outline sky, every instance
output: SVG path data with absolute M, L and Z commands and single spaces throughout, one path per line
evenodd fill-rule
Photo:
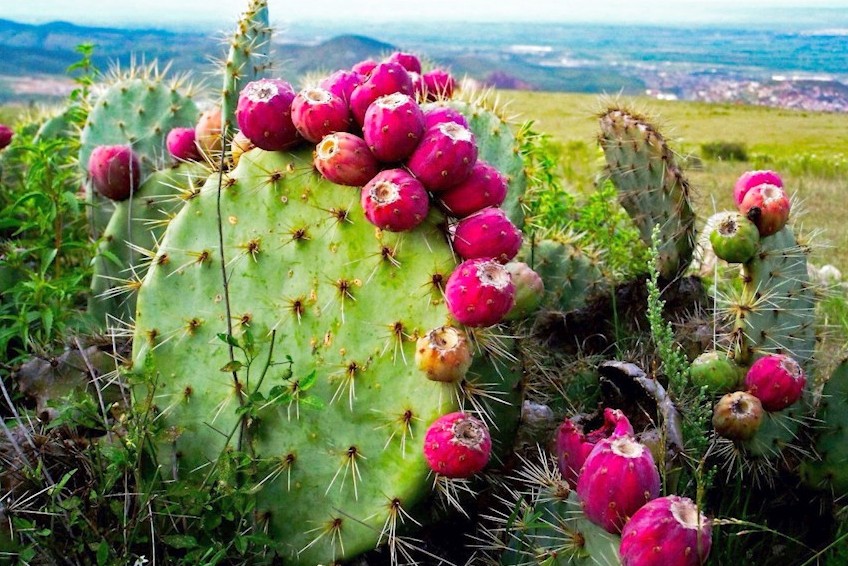
M 299 21 L 318 21 L 327 18 L 337 21 L 388 21 L 413 20 L 438 21 L 506 21 L 676 23 L 722 23 L 739 17 L 744 10 L 747 18 L 774 18 L 792 12 L 804 16 L 801 7 L 848 8 L 848 0 L 544 0 L 417 0 L 413 2 L 400 0 L 323 0 L 300 2 L 289 0 L 268 0 L 272 24 L 287 25 Z M 206 29 L 224 29 L 233 23 L 246 4 L 246 0 L 52 0 L 35 0 L 28 2 L 13 0 L 0 0 L 0 18 L 35 23 L 62 20 L 85 25 L 113 25 L 131 27 L 155 26 Z

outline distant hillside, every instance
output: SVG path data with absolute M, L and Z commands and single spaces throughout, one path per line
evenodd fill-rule
M 133 30 L 129 29 L 83 27 L 63 22 L 31 25 L 0 19 L 0 51 L 4 55 L 0 60 L 0 102 L 24 102 L 38 97 L 30 91 L 23 93 L 14 91 L 14 81 L 33 76 L 63 76 L 67 67 L 80 58 L 74 48 L 81 43 L 93 43 L 95 47 L 94 64 L 101 69 L 106 69 L 115 61 L 126 67 L 131 60 L 169 62 L 173 71 L 197 73 L 197 78 L 209 80 L 210 58 L 222 58 L 225 53 L 224 43 L 218 38 L 192 33 L 181 33 L 152 29 Z M 436 58 L 436 64 L 450 68 L 458 76 L 466 75 L 486 84 L 511 89 L 585 92 L 634 92 L 643 90 L 644 86 L 640 80 L 603 68 L 573 68 L 539 65 L 514 54 L 459 49 L 444 57 Z M 391 44 L 360 35 L 341 35 L 317 44 L 287 43 L 278 41 L 274 46 L 272 57 L 276 63 L 277 74 L 298 85 L 307 74 L 347 68 L 364 59 L 379 59 L 397 48 Z

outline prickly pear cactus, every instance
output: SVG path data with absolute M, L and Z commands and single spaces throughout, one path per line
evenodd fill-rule
M 216 176 L 172 219 L 139 292 L 134 343 L 134 366 L 151 376 L 155 404 L 171 431 L 173 442 L 159 448 L 160 463 L 182 475 L 219 458 L 222 452 L 241 444 L 253 450 L 267 480 L 257 495 L 258 515 L 268 517 L 268 533 L 281 543 L 286 564 L 324 564 L 362 553 L 392 535 L 384 530 L 427 494 L 432 482 L 421 451 L 425 428 L 438 416 L 461 407 L 480 413 L 511 389 L 516 375 L 493 354 L 510 348 L 499 339 L 479 334 L 477 359 L 467 380 L 457 385 L 430 381 L 413 365 L 415 337 L 451 321 L 440 288 L 456 264 L 443 231 L 444 218 L 434 210 L 423 224 L 409 233 L 381 232 L 364 219 L 357 190 L 328 183 L 312 170 L 310 152 L 286 153 L 255 150 L 243 155 L 237 167 L 225 176 L 220 204 L 230 309 L 223 289 L 219 239 Z M 272 353 L 276 364 L 290 355 L 292 375 L 286 379 L 281 365 L 272 364 L 264 380 L 259 367 L 239 372 L 239 382 L 219 370 L 229 362 L 226 344 L 215 337 L 226 329 L 229 315 L 236 340 L 251 335 L 263 360 Z M 241 402 L 258 393 L 267 399 L 248 430 L 241 429 L 236 412 Z M 272 400 L 288 393 L 291 401 L 282 406 Z
M 166 154 L 165 139 L 171 128 L 193 126 L 199 113 L 192 99 L 191 88 L 181 80 L 166 81 L 154 66 L 135 69 L 113 80 L 111 84 L 94 102 L 80 136 L 79 161 L 85 175 L 91 153 L 99 145 L 130 145 L 140 159 L 142 170 L 142 181 L 162 163 Z M 114 208 L 114 203 L 96 193 L 90 183 L 86 183 L 86 199 L 91 208 L 91 222 L 94 235 L 99 235 L 108 223 Z
M 691 261 L 695 244 L 695 214 L 690 201 L 690 187 L 663 136 L 645 119 L 626 109 L 612 107 L 600 115 L 601 132 L 599 140 L 605 155 L 608 173 L 619 192 L 620 201 L 637 226 L 643 241 L 650 247 L 653 225 L 660 225 L 659 269 L 663 277 L 670 278 L 682 273 Z
M 843 361 L 836 369 L 822 389 L 820 406 L 817 415 L 817 436 L 814 444 L 816 459 L 803 462 L 801 466 L 801 475 L 803 482 L 812 487 L 830 491 L 835 498 L 843 498 L 848 492 L 848 417 L 845 408 L 848 404 L 848 361 Z
M 247 8 L 240 18 L 235 32 L 230 42 L 230 48 L 225 65 L 222 107 L 222 119 L 225 123 L 225 129 L 231 136 L 235 128 L 235 113 L 239 94 L 244 85 L 249 82 L 263 77 L 270 64 L 271 29 L 269 23 L 267 0 L 250 0 Z
M 814 374 L 813 359 L 816 344 L 815 327 L 815 309 L 816 293 L 808 278 L 807 269 L 808 248 L 798 243 L 791 228 L 787 226 L 776 234 L 761 239 L 759 250 L 754 257 L 742 266 L 742 291 L 726 305 L 735 320 L 732 336 L 732 351 L 738 363 L 749 366 L 757 356 L 768 353 L 782 353 L 790 355 L 800 364 L 809 377 Z M 803 400 L 782 411 L 768 413 L 754 438 L 746 444 L 753 455 L 774 455 L 795 439 L 804 405 Z M 809 392 L 813 380 L 808 377 L 805 397 L 809 402 Z
M 131 199 L 115 203 L 115 210 L 104 232 L 93 266 L 93 276 L 88 311 L 97 321 L 108 324 L 107 314 L 116 320 L 129 324 L 135 315 L 135 292 L 139 283 L 144 276 L 157 244 L 170 219 L 179 209 L 182 203 L 196 195 L 209 173 L 208 167 L 199 163 L 183 163 L 150 175 Z

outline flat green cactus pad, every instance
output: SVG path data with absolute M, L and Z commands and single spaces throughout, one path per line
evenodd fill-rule
M 803 482 L 812 487 L 830 491 L 835 498 L 844 498 L 848 492 L 848 410 L 848 361 L 843 361 L 836 369 L 822 389 L 821 402 L 817 416 L 817 435 L 815 443 L 815 454 L 818 459 L 803 461 L 801 468 L 801 475 Z

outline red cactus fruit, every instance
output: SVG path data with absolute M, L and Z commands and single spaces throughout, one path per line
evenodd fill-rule
M 618 533 L 629 518 L 642 506 L 660 494 L 660 477 L 650 450 L 629 434 L 614 435 L 612 437 L 599 440 L 586 459 L 577 479 L 577 493 L 587 518 L 611 533 Z
M 491 326 L 501 321 L 514 304 L 515 288 L 509 273 L 503 265 L 490 259 L 471 259 L 463 262 L 454 269 L 445 286 L 445 296 L 448 310 L 459 322 L 468 326 L 477 327 Z
M 257 147 L 271 151 L 283 150 L 294 146 L 300 139 L 292 120 L 291 107 L 296 94 L 289 83 L 278 79 L 261 79 L 249 83 L 244 87 L 239 97 L 236 113 L 237 122 L 242 133 L 248 137 Z
M 760 235 L 757 226 L 745 216 L 738 212 L 727 211 L 719 216 L 716 226 L 709 235 L 710 242 L 717 257 L 731 263 L 745 263 L 756 253 L 759 245 Z
M 466 128 L 469 128 L 469 123 L 465 116 L 458 111 L 447 106 L 431 106 L 424 110 L 425 129 L 429 129 L 438 124 L 448 122 L 454 122 Z
M 364 186 L 361 191 L 361 203 L 367 219 L 373 224 L 381 229 L 396 232 L 411 230 L 423 222 L 429 212 L 429 199 L 426 191 L 420 182 L 403 169 L 390 169 L 381 171 Z
M 403 160 L 409 156 L 417 146 L 424 132 L 424 121 L 423 112 L 414 99 L 408 95 L 400 93 L 395 93 L 378 98 L 370 105 L 366 113 L 363 124 L 363 137 L 378 160 L 385 163 L 391 163 Z
M 220 152 L 223 146 L 221 139 L 222 124 L 221 107 L 214 107 L 203 112 L 195 126 L 195 140 L 201 152 L 209 156 L 217 152 Z
M 433 101 L 443 99 L 451 99 L 456 86 L 456 82 L 452 75 L 443 69 L 434 69 L 422 75 L 427 100 Z
M 622 566 L 700 566 L 705 563 L 710 552 L 712 528 L 711 521 L 701 514 L 693 501 L 685 497 L 670 495 L 652 500 L 637 511 L 624 526 L 621 537 L 620 554 Z
M 313 143 L 318 143 L 323 137 L 332 133 L 348 131 L 350 124 L 350 114 L 347 105 L 344 100 L 325 89 L 318 87 L 301 90 L 294 98 L 291 104 L 291 118 L 295 128 L 302 137 Z
M 355 71 L 339 70 L 326 77 L 319 83 L 319 87 L 329 91 L 334 95 L 349 103 L 353 90 L 362 83 L 363 79 L 361 75 Z
M 1 150 L 8 146 L 11 142 L 14 136 L 13 130 L 8 126 L 4 124 L 0 124 L 0 150 Z
M 493 207 L 487 207 L 461 220 L 457 223 L 453 232 L 452 242 L 454 249 L 463 259 L 484 258 L 490 258 L 505 264 L 515 257 L 520 249 L 523 239 L 521 231 L 512 223 L 503 210 Z
M 351 70 L 356 73 L 363 77 L 370 75 L 374 68 L 378 65 L 377 61 L 371 59 L 367 59 L 357 63 L 352 66 Z
M 783 182 L 779 175 L 775 172 L 770 170 L 756 170 L 743 173 L 737 180 L 734 187 L 733 196 L 736 206 L 740 206 L 745 196 L 750 189 L 758 185 L 765 184 L 770 184 L 783 188 Z
M 597 442 L 614 434 L 621 435 L 632 435 L 634 431 L 628 420 L 621 410 L 606 408 L 604 412 L 604 422 L 600 427 L 592 431 L 585 432 L 578 419 L 566 419 L 558 428 L 554 441 L 554 451 L 561 474 L 572 488 L 576 487 L 579 474 L 587 458 Z
M 336 184 L 361 187 L 374 177 L 379 172 L 379 163 L 363 139 L 353 134 L 344 132 L 338 132 L 324 137 L 316 147 L 313 163 L 320 173 L 327 179 Z
M 463 330 L 450 326 L 443 326 L 431 330 L 417 340 L 415 358 L 417 367 L 426 373 L 428 379 L 443 382 L 458 382 L 464 378 L 471 364 L 472 356 L 468 338 Z
M 739 208 L 740 212 L 748 217 L 757 227 L 761 237 L 767 237 L 780 231 L 787 223 L 790 211 L 790 202 L 784 190 L 776 185 L 762 184 L 751 188 L 746 194 Z
M 488 428 L 480 419 L 462 412 L 454 412 L 442 416 L 432 423 L 426 432 L 423 449 L 425 458 L 429 466 L 434 472 L 449 478 L 467 478 L 481 471 L 487 465 L 491 452 L 491 440 Z
M 482 159 L 478 159 L 475 164 L 469 176 L 465 181 L 438 193 L 438 201 L 450 214 L 458 218 L 463 218 L 487 207 L 496 207 L 502 204 L 508 192 L 508 185 L 506 177 L 495 167 Z
M 745 386 L 750 393 L 759 399 L 762 404 L 763 409 L 770 412 L 779 411 L 795 403 L 801 398 L 806 381 L 805 375 L 799 364 L 790 356 L 779 354 L 768 354 L 756 360 L 749 370 L 745 378 Z
M 407 71 L 398 63 L 387 62 L 376 65 L 363 83 L 353 90 L 350 100 L 350 110 L 357 123 L 362 125 L 368 108 L 374 101 L 382 96 L 397 93 L 406 94 L 410 96 L 414 95 L 412 81 Z
M 171 156 L 179 160 L 196 160 L 200 159 L 200 153 L 195 142 L 195 128 L 178 127 L 170 130 L 166 138 L 166 147 Z
M 420 74 L 422 72 L 422 68 L 420 60 L 416 55 L 405 52 L 398 51 L 391 54 L 386 60 L 388 62 L 392 62 L 397 63 L 404 67 L 408 71 Z
M 426 131 L 423 138 L 407 162 L 407 167 L 424 185 L 429 191 L 441 191 L 457 185 L 468 179 L 477 160 L 478 150 L 475 137 L 469 129 L 453 122 L 440 123 Z
M 412 71 L 408 71 L 412 85 L 413 90 L 412 97 L 417 101 L 422 101 L 424 97 L 424 86 L 423 79 L 420 73 Z
M 713 416 L 712 421 L 715 432 L 722 437 L 737 441 L 743 441 L 748 440 L 756 434 L 762 424 L 763 416 L 763 408 L 759 399 L 748 392 L 736 391 L 725 395 L 716 403 L 713 409 Z
M 505 265 L 510 274 L 515 288 L 515 296 L 514 305 L 506 315 L 504 320 L 522 320 L 534 312 L 540 305 L 544 297 L 544 283 L 540 275 L 523 262 L 510 262 Z
M 141 168 L 139 159 L 129 145 L 115 145 L 113 146 L 98 146 L 91 153 L 88 162 L 88 172 L 95 190 L 103 196 L 118 201 L 129 199 L 140 184 Z

